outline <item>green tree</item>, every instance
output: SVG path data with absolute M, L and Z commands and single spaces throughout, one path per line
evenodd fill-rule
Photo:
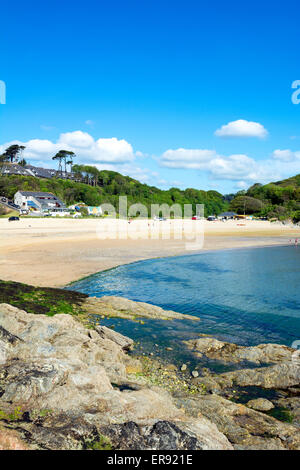
M 293 222 L 296 223 L 300 222 L 300 210 L 293 213 Z
M 259 212 L 263 209 L 264 205 L 262 201 L 258 199 L 252 197 L 246 196 L 238 196 L 230 202 L 230 209 L 235 212 L 239 214 L 253 214 Z
M 12 145 L 6 149 L 3 155 L 4 159 L 4 161 L 10 161 L 11 163 L 18 162 L 20 155 L 25 148 L 25 146 L 15 144 L 13 145 Z
M 62 176 L 63 168 L 64 165 L 64 170 L 66 174 L 67 170 L 67 164 L 73 164 L 73 158 L 75 157 L 75 153 L 71 151 L 64 150 L 60 150 L 53 158 L 52 156 L 52 160 L 57 160 L 59 163 L 58 171 L 61 176 Z
M 19 165 L 23 167 L 25 167 L 27 165 L 27 161 L 24 159 L 23 159 L 19 161 Z

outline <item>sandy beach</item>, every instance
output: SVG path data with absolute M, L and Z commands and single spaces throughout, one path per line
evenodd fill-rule
M 291 226 L 261 221 L 230 221 L 224 222 L 190 221 L 183 234 L 174 222 L 133 221 L 131 225 L 125 221 L 118 232 L 114 232 L 117 221 L 97 219 L 28 219 L 24 218 L 17 222 L 10 222 L 6 219 L 0 219 L 0 239 L 1 243 L 0 264 L 0 279 L 24 282 L 33 285 L 59 287 L 94 273 L 120 265 L 151 258 L 198 253 L 202 251 L 285 244 L 300 236 L 300 228 Z M 193 251 L 186 248 L 194 243 Z M 201 241 L 196 246 L 194 240 Z M 202 246 L 202 231 L 204 234 Z

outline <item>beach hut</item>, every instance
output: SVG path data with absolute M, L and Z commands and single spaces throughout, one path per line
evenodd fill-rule
M 97 207 L 93 206 L 88 206 L 88 214 L 90 215 L 97 216 L 99 217 L 103 215 L 103 212 L 101 206 Z

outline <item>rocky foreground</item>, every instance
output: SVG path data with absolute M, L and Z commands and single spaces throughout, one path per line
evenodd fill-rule
M 184 366 L 180 372 L 173 366 L 166 367 L 149 358 L 147 364 L 127 353 L 133 348 L 133 340 L 103 326 L 85 327 L 70 315 L 60 314 L 52 317 L 28 313 L 10 305 L 0 304 L 0 449 L 98 449 L 151 449 L 158 450 L 185 449 L 189 450 L 278 449 L 300 449 L 299 415 L 300 379 L 299 362 L 294 350 L 283 346 L 267 345 L 245 348 L 208 338 L 189 341 L 188 346 L 197 355 L 212 357 L 224 362 L 241 363 L 240 369 L 217 375 L 208 371 L 190 372 Z M 255 387 L 262 392 L 260 397 L 242 404 L 234 399 L 235 391 Z M 283 422 L 268 414 L 278 407 L 291 410 L 292 423 Z M 262 395 L 265 390 L 274 392 L 274 397 L 267 399 Z M 243 367 L 245 361 L 253 367 Z
M 51 317 L 27 313 L 9 305 L 1 304 L 0 309 L 0 350 L 1 364 L 0 387 L 0 407 L 3 419 L 0 434 L 0 445 L 6 446 L 9 438 L 16 439 L 16 445 L 22 445 L 32 449 L 75 449 L 98 448 L 129 449 L 232 449 L 231 443 L 206 417 L 191 417 L 175 406 L 172 397 L 164 390 L 156 387 L 140 386 L 135 387 L 133 382 L 128 384 L 127 372 L 141 371 L 141 364 L 125 353 L 132 345 L 132 341 L 104 327 L 86 328 L 69 315 L 58 315 Z

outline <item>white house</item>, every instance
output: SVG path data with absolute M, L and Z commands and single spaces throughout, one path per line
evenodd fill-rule
M 66 212 L 67 209 L 64 203 L 52 193 L 40 192 L 22 191 L 18 191 L 14 197 L 14 203 L 19 206 L 21 210 L 44 212 L 49 212 L 47 211 L 56 212 Z

